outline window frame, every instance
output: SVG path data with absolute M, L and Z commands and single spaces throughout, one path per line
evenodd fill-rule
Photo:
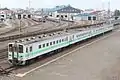
M 45 46 L 46 47 L 45 43 L 42 45 L 44 49 Z
M 42 46 L 41 43 L 38 47 L 39 49 L 43 47 Z
M 18 51 L 19 53 L 23 53 L 24 51 L 23 52 L 24 48 L 23 45 L 18 45 Z M 17 46 L 15 47 L 16 49 L 17 52 Z
M 58 44 L 59 42 L 57 39 L 56 43 Z
M 53 44 L 55 44 L 55 41 L 53 41 Z
M 30 52 L 32 52 L 32 46 L 30 46 Z
M 46 46 L 49 46 L 49 43 L 46 43 Z
M 50 45 L 52 45 L 52 42 L 50 42 Z

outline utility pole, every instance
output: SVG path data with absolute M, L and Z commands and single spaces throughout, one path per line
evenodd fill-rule
M 110 16 L 111 18 L 110 13 L 110 0 L 108 2 L 108 15 L 109 25 L 110 23 Z
M 0 3 L 0 7 L 1 9 L 1 5 Z
M 108 3 L 108 14 L 110 18 L 110 0 Z
M 18 14 L 19 24 L 19 32 L 22 32 L 21 26 L 22 28 L 21 23 L 21 14 Z
M 102 8 L 104 11 L 104 2 L 102 2 Z
M 70 20 L 70 13 L 68 11 L 68 29 L 70 26 L 69 22 Z
M 21 23 L 22 22 L 20 18 L 19 23 L 20 21 L 19 26 L 19 32 L 22 32 L 22 28 Z
M 1 21 L 1 13 L 0 15 L 0 23 Z M 1 9 L 1 5 L 0 3 L 0 7 Z
M 59 25 L 61 25 L 61 13 L 59 13 Z
M 29 0 L 29 11 L 31 7 L 31 0 Z
M 41 9 L 41 11 L 42 21 L 43 23 L 43 9 Z

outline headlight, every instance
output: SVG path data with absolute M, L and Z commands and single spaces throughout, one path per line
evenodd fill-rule
M 23 56 L 20 56 L 20 59 L 23 59 Z
M 9 56 L 12 56 L 10 53 Z

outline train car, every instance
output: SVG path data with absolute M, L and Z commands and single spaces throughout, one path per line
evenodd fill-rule
M 42 17 L 40 16 L 35 16 L 31 18 L 33 19 L 31 20 L 33 20 L 37 22 L 41 22 L 42 21 Z
M 37 22 L 46 22 L 45 17 L 39 16 L 36 16 L 32 17 L 32 21 L 33 20 Z
M 12 62 L 12 65 L 23 65 L 27 64 L 30 60 L 34 59 L 45 54 L 48 54 L 49 52 L 61 49 L 61 48 L 69 46 L 73 44 L 89 38 L 102 34 L 109 31 L 113 30 L 113 25 L 103 24 L 105 25 L 101 25 L 101 26 L 88 29 L 84 30 L 74 29 L 76 30 L 69 30 L 65 32 L 64 31 L 56 33 L 48 34 L 50 35 L 45 35 L 45 34 L 38 37 L 33 37 L 29 39 L 22 40 L 16 41 L 12 43 L 9 43 L 8 46 L 8 59 L 11 64 Z

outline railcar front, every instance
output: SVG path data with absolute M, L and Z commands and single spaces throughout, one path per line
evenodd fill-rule
M 13 43 L 9 43 L 8 46 L 8 61 L 13 65 L 25 65 L 25 64 L 24 57 L 25 59 L 24 52 L 24 45 L 20 43 L 15 43 L 17 42 Z

